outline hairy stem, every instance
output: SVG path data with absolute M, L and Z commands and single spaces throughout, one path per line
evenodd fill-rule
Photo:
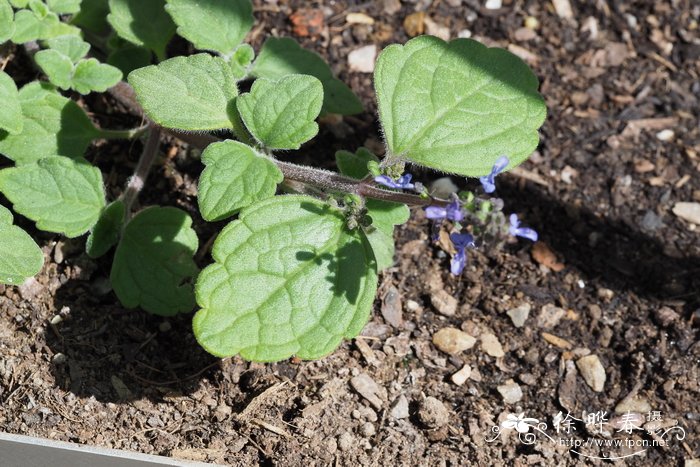
M 158 150 L 161 136 L 161 127 L 151 123 L 149 126 L 147 139 L 133 175 L 128 182 L 124 192 L 121 197 L 128 217 L 132 207 L 138 195 L 142 191 L 151 168 L 158 154 Z
M 133 139 L 138 137 L 144 133 L 149 127 L 148 125 L 144 125 L 144 126 L 132 129 L 126 130 L 121 130 L 99 129 L 99 138 L 108 139 L 106 140 L 117 139 Z
M 371 179 L 358 180 L 325 170 L 271 159 L 280 169 L 286 179 L 297 182 L 314 186 L 327 192 L 356 194 L 363 197 L 405 204 L 413 206 L 425 206 L 429 205 L 446 206 L 449 201 L 384 189 L 375 185 Z M 126 82 L 121 82 L 109 90 L 110 94 L 132 112 L 143 117 L 143 110 L 137 102 L 133 89 Z M 172 129 L 164 129 L 165 132 L 182 141 L 200 149 L 206 148 L 209 144 L 220 141 L 220 139 L 208 134 L 189 133 Z

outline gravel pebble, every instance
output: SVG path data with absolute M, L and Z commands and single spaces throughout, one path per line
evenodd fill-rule
M 439 289 L 431 295 L 431 303 L 439 313 L 445 316 L 454 316 L 456 312 L 458 304 L 457 300 L 443 289 Z
M 606 381 L 606 375 L 605 370 L 597 355 L 588 355 L 577 360 L 576 364 L 580 373 L 587 384 L 596 392 L 602 392 Z
M 465 364 L 461 369 L 452 375 L 451 374 L 451 379 L 453 383 L 459 386 L 465 383 L 470 376 L 472 371 L 470 366 Z
M 634 397 L 629 399 L 625 399 L 616 405 L 615 410 L 616 413 L 621 414 L 629 412 L 634 412 L 647 413 L 651 411 L 652 407 L 646 399 L 642 397 Z
M 502 357 L 506 354 L 505 353 L 500 343 L 494 334 L 486 333 L 481 336 L 481 346 L 483 351 L 489 355 L 497 358 Z
M 531 305 L 529 303 L 525 303 L 517 307 L 509 310 L 507 312 L 513 323 L 516 328 L 520 328 L 524 326 L 524 324 L 528 317 L 531 309 Z
M 338 448 L 342 451 L 348 451 L 352 449 L 354 445 L 354 438 L 350 432 L 344 432 L 339 436 L 338 441 Z
M 558 325 L 562 318 L 565 316 L 566 312 L 564 309 L 557 307 L 552 304 L 547 304 L 542 307 L 537 317 L 537 326 L 541 328 L 547 329 L 551 329 Z
M 519 385 L 511 379 L 507 381 L 504 385 L 497 386 L 497 390 L 503 398 L 504 402 L 510 404 L 514 404 L 518 402 L 522 399 L 523 395 L 522 391 Z
M 404 419 L 409 417 L 409 406 L 407 398 L 402 394 L 393 402 L 389 415 L 395 419 Z
M 438 349 L 448 354 L 456 354 L 473 347 L 476 343 L 476 339 L 470 335 L 456 328 L 443 328 L 433 335 L 432 342 Z
M 370 376 L 365 373 L 361 373 L 351 379 L 350 383 L 353 388 L 354 389 L 373 406 L 378 410 L 382 408 L 382 401 L 379 395 L 383 392 L 377 384 Z
M 372 44 L 351 51 L 348 55 L 348 62 L 350 70 L 363 73 L 373 73 L 377 54 L 377 49 L 376 45 Z

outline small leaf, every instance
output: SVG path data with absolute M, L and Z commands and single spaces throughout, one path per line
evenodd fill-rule
M 198 200 L 201 213 L 203 218 L 208 221 L 220 220 L 231 216 L 251 204 L 274 195 L 278 184 L 282 182 L 283 174 L 275 164 L 249 147 L 241 143 L 231 140 L 222 142 L 210 144 L 202 154 L 202 161 L 206 167 L 200 176 Z
M 9 40 L 13 35 L 15 31 L 14 17 L 14 13 L 12 8 L 7 0 L 0 0 L 0 44 L 5 42 Z
M 0 71 L 0 102 L 2 102 L 2 106 L 0 106 L 0 129 L 5 130 L 12 134 L 20 134 L 23 128 L 22 112 L 20 103 L 19 94 L 13 79 L 4 72 Z
M 252 135 L 265 146 L 272 149 L 298 149 L 302 144 L 315 136 L 319 130 L 315 120 L 320 112 L 323 100 L 323 88 L 319 79 L 306 75 L 291 75 L 274 82 L 263 78 L 254 81 L 250 92 L 240 96 L 236 102 L 241 118 Z
M 86 242 L 86 253 L 92 258 L 98 258 L 102 256 L 117 243 L 119 236 L 125 217 L 125 204 L 120 200 L 116 200 L 105 207 L 102 211 L 98 220 L 91 230 Z
M 28 6 L 29 0 L 9 0 L 9 3 L 15 8 L 20 9 L 25 8 Z
M 201 50 L 213 50 L 225 55 L 230 53 L 237 45 L 241 43 L 252 26 L 254 21 L 252 4 L 250 0 L 210 0 L 206 1 L 196 0 L 167 0 L 166 9 L 170 14 L 178 28 L 177 33 L 194 44 L 195 47 Z
M 110 54 L 107 60 L 107 63 L 121 70 L 124 75 L 127 75 L 133 71 L 150 65 L 152 60 L 152 52 L 148 49 L 128 43 L 115 50 Z
M 355 337 L 367 322 L 377 287 L 376 267 L 371 249 L 360 230 L 347 230 L 342 214 L 319 200 L 305 196 L 278 196 L 257 203 L 243 210 L 239 219 L 225 227 L 214 244 L 212 254 L 215 262 L 202 271 L 196 284 L 196 297 L 200 308 L 193 320 L 194 336 L 208 352 L 221 357 L 239 354 L 245 359 L 259 361 L 277 361 L 296 355 L 303 359 L 319 358 L 329 353 L 339 345 L 342 339 Z
M 23 128 L 21 133 L 14 135 L 0 131 L 0 153 L 20 164 L 30 163 L 48 156 L 57 155 L 77 158 L 82 157 L 91 140 L 99 136 L 98 130 L 94 127 L 85 113 L 75 102 L 46 89 L 36 82 L 25 86 L 19 92 L 23 118 Z
M 74 67 L 73 63 L 69 57 L 55 50 L 50 49 L 37 52 L 34 57 L 37 64 L 46 75 L 51 83 L 60 88 L 65 90 L 70 88 Z
M 228 111 L 233 99 L 238 95 L 236 80 L 228 64 L 221 57 L 214 57 L 208 54 L 199 54 L 186 57 L 176 57 L 160 63 L 133 71 L 128 78 L 129 83 L 133 86 L 139 101 L 149 118 L 163 127 L 187 130 L 211 130 L 233 128 Z
M 115 85 L 122 79 L 122 72 L 117 68 L 107 64 L 102 64 L 96 58 L 82 59 L 77 63 L 73 77 L 71 87 L 81 94 L 87 94 L 91 92 L 103 92 Z
M 137 45 L 142 45 L 152 50 L 161 61 L 166 58 L 165 49 L 168 43 L 173 36 L 176 28 L 171 18 L 165 10 L 165 0 L 109 0 L 110 13 L 107 19 L 119 36 Z
M 90 49 L 90 44 L 84 41 L 81 37 L 73 35 L 66 35 L 53 38 L 48 40 L 47 43 L 50 49 L 57 51 L 66 56 L 74 63 L 86 56 Z
M 322 82 L 324 89 L 324 96 L 323 111 L 347 115 L 363 112 L 362 104 L 359 100 L 345 84 L 333 77 L 330 67 L 319 55 L 314 52 L 303 49 L 297 42 L 289 38 L 268 38 L 264 44 L 251 69 L 251 76 L 276 80 L 292 74 L 304 74 L 316 77 Z
M 81 7 L 81 0 L 47 0 L 47 4 L 50 10 L 58 14 L 74 14 L 80 11 Z
M 235 51 L 229 62 L 233 73 L 237 80 L 242 80 L 247 76 L 248 70 L 255 56 L 254 48 L 247 44 L 241 44 Z
M 52 12 L 48 12 L 45 16 L 41 17 L 33 11 L 24 9 L 16 12 L 14 21 L 15 29 L 11 39 L 15 43 L 20 44 L 35 40 L 44 40 L 64 35 L 73 35 L 80 34 L 80 30 L 74 26 L 61 22 L 58 16 Z
M 372 225 L 366 229 L 367 238 L 371 245 L 376 258 L 378 270 L 383 270 L 393 265 L 395 248 L 393 236 L 394 226 L 406 223 L 410 216 L 410 210 L 405 204 L 368 199 L 365 205 L 368 214 L 372 220 Z M 336 162 L 340 172 L 345 175 L 357 179 L 362 179 L 369 174 L 367 163 L 372 162 L 377 162 L 378 158 L 366 148 L 362 147 L 354 154 L 347 151 L 336 151 Z
M 115 253 L 110 279 L 115 292 L 121 303 L 128 308 L 140 307 L 151 313 L 164 316 L 172 316 L 181 312 L 190 312 L 195 305 L 192 282 L 199 271 L 192 258 L 198 247 L 198 238 L 191 226 L 192 220 L 184 211 L 171 207 L 150 207 L 140 212 L 127 224 Z
M 104 35 L 110 28 L 107 18 L 109 10 L 108 0 L 82 0 L 80 11 L 73 17 L 71 22 L 76 25 L 95 34 Z
M 36 222 L 39 229 L 52 232 L 62 233 L 71 238 L 77 237 L 85 233 L 96 223 L 105 204 L 103 184 L 101 172 L 83 159 L 73 159 L 57 156 L 41 159 L 33 163 L 6 169 L 0 171 L 0 191 L 13 203 L 15 211 Z
M 435 37 L 423 36 L 411 40 L 404 45 L 390 45 L 380 54 L 375 71 L 375 82 L 380 118 L 387 143 L 391 153 L 427 167 L 468 176 L 482 176 L 488 174 L 497 158 L 505 154 L 510 158 L 511 169 L 526 159 L 537 146 L 539 139 L 537 130 L 543 122 L 546 114 L 545 103 L 537 91 L 538 80 L 523 61 L 506 50 L 487 47 L 473 40 L 457 39 L 448 43 Z
M 0 205 L 0 283 L 14 285 L 22 284 L 27 279 L 37 274 L 42 269 L 44 258 L 41 249 L 27 233 L 19 227 L 12 225 L 12 214 L 4 207 Z

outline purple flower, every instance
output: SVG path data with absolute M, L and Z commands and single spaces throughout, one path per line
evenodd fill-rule
M 474 248 L 475 246 L 473 236 L 470 234 L 451 233 L 450 238 L 456 250 L 456 253 L 451 261 L 451 273 L 454 275 L 458 275 L 462 273 L 467 263 L 466 248 Z
M 429 206 L 425 208 L 426 217 L 431 220 L 440 221 L 447 219 L 452 221 L 459 222 L 464 219 L 464 214 L 462 210 L 461 205 L 458 199 L 453 199 L 446 207 L 434 206 Z
M 395 182 L 390 176 L 384 175 L 376 176 L 374 180 L 375 182 L 390 188 L 399 189 L 414 189 L 415 185 L 411 183 L 412 175 L 410 174 L 405 174 L 398 178 Z
M 495 176 L 502 172 L 506 168 L 509 163 L 509 159 L 505 156 L 501 156 L 495 162 L 489 175 L 480 177 L 480 181 L 486 193 L 492 193 L 496 190 L 495 183 Z
M 509 218 L 510 222 L 509 232 L 511 235 L 520 237 L 528 239 L 536 243 L 538 239 L 538 235 L 536 231 L 530 228 L 526 227 L 520 227 L 520 222 L 518 218 L 517 214 L 511 214 Z

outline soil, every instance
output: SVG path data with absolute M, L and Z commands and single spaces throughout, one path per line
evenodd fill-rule
M 492 428 L 514 413 L 546 422 L 551 436 L 554 415 L 605 412 L 611 421 L 629 410 L 641 425 L 657 411 L 667 429 L 676 423 L 687 435 L 624 460 L 631 465 L 693 465 L 689 459 L 700 458 L 700 235 L 697 227 L 673 215 L 674 203 L 700 201 L 700 75 L 699 3 L 691 1 L 571 2 L 572 18 L 552 6 L 568 2 L 504 1 L 501 9 L 489 10 L 476 0 L 346 1 L 281 1 L 255 2 L 256 27 L 249 37 L 256 50 L 267 35 L 292 36 L 329 60 L 335 72 L 361 96 L 368 111 L 358 116 L 324 121 L 318 139 L 286 158 L 331 167 L 335 149 L 380 146 L 370 74 L 348 71 L 348 52 L 369 43 L 381 47 L 409 39 L 403 20 L 420 11 L 428 33 L 468 36 L 509 49 L 526 58 L 540 79 L 549 110 L 538 152 L 518 171 L 499 177 L 499 193 L 507 207 L 540 233 L 541 241 L 535 248 L 525 240 L 469 252 L 470 264 L 461 278 L 449 275 L 449 256 L 430 240 L 430 227 L 420 211 L 396 232 L 397 264 L 383 274 L 372 319 L 360 336 L 320 361 L 254 364 L 236 358 L 217 360 L 197 346 L 190 328 L 191 314 L 165 319 L 121 307 L 109 287 L 110 258 L 91 261 L 84 253 L 84 239 L 73 241 L 34 231 L 47 257 L 41 274 L 21 287 L 0 287 L 0 427 L 2 431 L 229 465 L 548 465 L 603 464 L 539 436 L 534 444 L 523 443 L 514 430 L 505 430 L 495 442 Z M 198 260 L 204 266 L 209 260 L 207 248 L 221 224 L 207 224 L 197 215 L 195 182 L 201 169 L 197 152 L 172 139 L 164 141 L 162 162 L 153 172 L 141 203 L 180 206 L 193 216 L 202 247 Z M 101 143 L 91 148 L 88 157 L 104 171 L 110 200 L 118 195 L 138 157 L 142 143 Z M 102 95 L 80 101 L 105 128 L 128 128 L 140 123 Z M 472 348 L 452 355 L 439 351 L 431 341 L 438 330 L 449 327 L 460 329 L 478 340 Z M 606 382 L 596 393 L 583 377 L 586 372 L 579 360 L 594 354 L 602 364 Z M 577 451 L 590 456 L 628 455 L 640 449 L 588 447 Z M 303 7 L 323 12 L 323 24 L 304 29 L 295 23 L 318 14 L 296 13 Z M 7 67 L 35 78 L 19 50 Z M 523 327 L 516 327 L 508 310 L 530 308 Z M 366 14 L 375 24 L 347 24 L 349 12 Z M 650 434 L 612 433 L 613 438 L 652 441 Z M 592 427 L 576 421 L 576 437 L 592 438 Z M 467 364 L 472 373 L 459 385 L 451 377 Z M 529 16 L 538 20 L 535 30 L 522 27 Z M 437 177 L 434 173 L 417 172 L 426 184 Z M 172 50 L 187 49 L 185 41 L 174 40 Z M 415 29 L 415 15 L 405 25 Z

